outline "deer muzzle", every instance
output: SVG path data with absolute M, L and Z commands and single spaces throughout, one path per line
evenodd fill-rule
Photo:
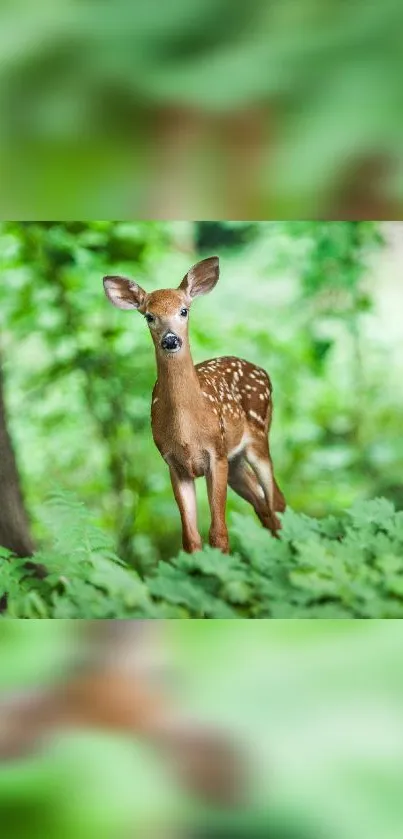
M 178 351 L 182 346 L 182 339 L 174 333 L 169 331 L 163 337 L 161 341 L 161 346 L 165 351 L 173 353 Z

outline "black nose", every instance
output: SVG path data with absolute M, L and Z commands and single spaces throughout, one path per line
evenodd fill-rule
M 161 343 L 162 348 L 169 351 L 174 351 L 179 349 L 182 345 L 182 340 L 178 336 L 173 333 L 167 333 L 163 338 Z

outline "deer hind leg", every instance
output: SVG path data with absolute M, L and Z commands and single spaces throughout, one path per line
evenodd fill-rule
M 274 508 L 275 512 L 283 513 L 286 508 L 286 501 L 284 496 L 276 480 L 274 475 L 274 471 L 272 459 L 269 451 L 268 455 L 271 466 L 273 479 L 274 495 Z
M 268 529 L 272 530 L 274 522 L 266 503 L 264 493 L 256 476 L 243 456 L 230 462 L 229 467 L 229 485 L 238 495 L 251 504 L 263 526 Z
M 286 507 L 286 501 L 284 496 L 282 492 L 277 483 L 276 479 L 273 476 L 274 484 L 274 508 L 276 512 L 284 513 Z
M 265 505 L 269 523 L 267 527 L 275 534 L 281 527 L 281 523 L 275 512 L 282 512 L 285 508 L 285 500 L 275 480 L 272 463 L 267 441 L 263 441 L 255 441 L 248 446 L 245 452 L 246 459 L 253 471 L 264 496 Z

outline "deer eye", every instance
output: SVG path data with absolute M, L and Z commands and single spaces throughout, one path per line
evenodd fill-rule
M 180 310 L 180 314 L 182 317 L 186 317 L 188 313 L 188 309 L 187 308 L 183 308 Z
M 154 321 L 155 319 L 153 315 L 149 313 L 148 312 L 145 316 L 146 321 L 149 323 L 155 322 Z

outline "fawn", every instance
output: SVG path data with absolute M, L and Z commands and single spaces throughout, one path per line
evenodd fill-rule
M 194 365 L 190 351 L 188 329 L 190 307 L 194 298 L 212 291 L 219 278 L 219 259 L 215 256 L 200 261 L 190 269 L 177 289 L 165 289 L 147 293 L 135 282 L 120 276 L 106 276 L 103 281 L 106 295 L 115 306 L 122 309 L 138 309 L 148 323 L 155 348 L 158 376 L 153 392 L 151 415 L 154 442 L 169 467 L 173 490 L 182 520 L 182 542 L 184 550 L 191 553 L 201 549 L 202 544 L 197 525 L 195 478 L 205 476 L 211 513 L 210 544 L 227 554 L 229 546 L 225 512 L 226 508 L 227 484 L 252 505 L 262 524 L 275 534 L 281 525 L 276 513 L 285 510 L 285 499 L 274 477 L 268 437 L 272 416 L 272 386 L 268 374 L 262 369 L 239 358 L 221 357 Z

